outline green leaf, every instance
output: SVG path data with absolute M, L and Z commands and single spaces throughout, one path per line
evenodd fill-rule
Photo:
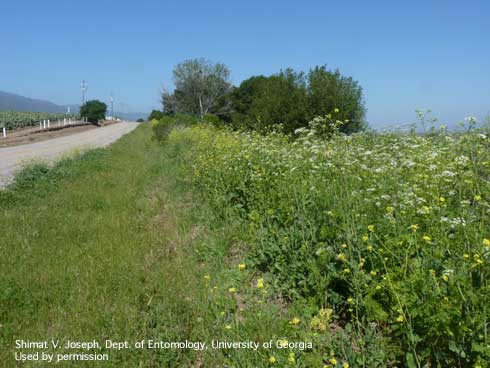
M 417 368 L 417 365 L 414 357 L 412 353 L 408 352 L 407 351 L 406 357 L 407 367 L 410 368 Z

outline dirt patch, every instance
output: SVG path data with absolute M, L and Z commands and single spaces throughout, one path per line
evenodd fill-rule
M 56 127 L 52 130 L 43 131 L 38 128 L 29 128 L 11 132 L 6 139 L 0 137 L 0 147 L 7 147 L 38 142 L 60 137 L 66 136 L 90 130 L 96 129 L 99 127 L 89 124 L 88 125 L 68 126 L 61 128 Z

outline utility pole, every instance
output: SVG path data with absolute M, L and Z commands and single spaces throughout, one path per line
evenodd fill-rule
M 111 119 L 114 120 L 114 101 L 113 94 L 112 91 L 110 96 L 111 110 Z
M 87 83 L 84 79 L 81 83 L 82 100 L 82 106 L 84 105 L 85 101 L 85 93 L 87 89 Z

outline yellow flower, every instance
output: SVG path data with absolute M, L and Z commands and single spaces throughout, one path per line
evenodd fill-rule
M 418 224 L 413 224 L 409 227 L 413 230 L 412 231 L 416 232 L 418 230 L 419 226 Z
M 443 275 L 442 278 L 445 282 L 447 282 L 449 278 L 448 277 L 447 275 Z
M 340 261 L 344 262 L 346 259 L 346 257 L 344 253 L 340 253 L 337 255 L 337 259 Z
M 346 248 L 349 246 L 345 243 L 344 243 L 340 246 L 345 249 Z
M 424 235 L 423 238 L 423 240 L 429 243 L 430 241 L 431 243 L 431 237 L 427 235 Z
M 230 330 L 232 329 L 232 326 L 228 324 L 225 326 L 225 329 Z
M 369 273 L 373 276 L 376 276 L 377 274 L 377 272 L 376 271 L 372 271 Z
M 237 290 L 233 287 L 231 287 L 231 289 L 230 287 L 228 291 L 231 293 L 235 293 L 236 291 Z
M 371 252 L 373 251 L 373 246 L 372 245 L 368 245 L 367 248 L 368 251 Z
M 481 196 L 479 195 L 475 195 L 474 198 L 475 201 L 480 201 L 481 200 Z
M 343 271 L 344 274 L 346 274 L 350 273 L 350 269 L 348 268 L 344 268 Z
M 362 240 L 364 241 L 368 241 L 369 239 L 368 235 L 366 233 L 364 236 L 363 234 Z
M 368 229 L 370 232 L 374 232 L 375 226 L 373 225 L 368 225 Z
M 335 358 L 331 358 L 329 361 L 332 365 L 336 365 L 337 364 L 337 360 Z
M 274 364 L 277 362 L 276 358 L 274 356 L 270 356 L 269 359 L 269 363 Z
M 446 201 L 444 197 L 441 196 L 439 199 L 440 202 L 443 203 Z
M 207 282 L 208 281 L 211 279 L 210 275 L 205 275 L 204 278 Z
M 344 362 L 342 366 L 344 368 L 350 368 L 350 366 L 348 362 Z
M 310 327 L 315 330 L 322 331 L 326 331 L 327 329 L 327 323 L 317 316 L 314 316 L 310 322 Z
M 335 113 L 339 113 L 340 110 L 337 108 L 335 108 L 334 111 Z
M 294 325 L 298 325 L 301 321 L 298 317 L 294 317 L 290 322 L 290 324 Z
M 354 301 L 352 297 L 350 297 L 347 299 L 347 303 L 349 304 L 353 304 Z
M 293 364 L 294 364 L 296 360 L 295 359 L 295 354 L 294 352 L 290 352 L 289 354 L 288 361 Z
M 463 257 L 464 259 L 468 259 L 469 258 L 469 254 L 465 253 L 464 252 Z
M 238 267 L 240 271 L 242 271 L 246 269 L 246 265 L 242 263 L 243 264 L 239 264 Z
M 394 210 L 394 208 L 389 206 L 390 207 L 386 207 L 386 211 L 388 214 L 392 214 Z
M 402 323 L 404 322 L 404 318 L 403 315 L 399 315 L 396 320 L 398 323 Z
M 256 287 L 260 289 L 263 288 L 264 288 L 264 282 L 263 278 L 259 278 L 257 281 Z
M 490 246 L 490 239 L 485 238 L 484 240 L 483 238 L 483 245 L 487 247 Z

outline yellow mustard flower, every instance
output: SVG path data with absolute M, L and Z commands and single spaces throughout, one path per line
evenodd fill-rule
M 288 358 L 289 363 L 294 364 L 296 361 L 295 357 L 295 353 L 294 352 L 290 352 Z
M 375 226 L 373 225 L 368 225 L 368 231 L 373 232 L 374 232 L 375 228 Z
M 289 323 L 293 325 L 298 325 L 301 321 L 298 317 L 294 317 Z
M 337 255 L 337 259 L 340 261 L 344 262 L 346 259 L 346 257 L 344 253 L 340 253 Z
M 430 236 L 426 235 L 424 235 L 423 238 L 424 241 L 429 243 L 432 240 Z
M 404 322 L 404 318 L 403 315 L 399 315 L 396 320 L 398 323 L 402 323 Z
M 229 293 L 235 293 L 236 292 L 236 288 L 232 287 L 228 289 Z
M 270 356 L 269 359 L 269 363 L 274 364 L 278 361 L 277 360 L 274 356 Z
M 246 265 L 242 263 L 238 265 L 238 269 L 241 271 L 245 270 L 246 269 Z
M 260 289 L 263 288 L 264 288 L 264 282 L 263 278 L 259 278 L 257 281 L 256 287 Z
M 329 361 L 332 365 L 336 365 L 337 364 L 337 360 L 336 359 L 332 357 L 333 358 L 329 359 Z
M 490 246 L 490 239 L 485 238 L 484 240 L 483 238 L 483 245 L 487 247 Z

